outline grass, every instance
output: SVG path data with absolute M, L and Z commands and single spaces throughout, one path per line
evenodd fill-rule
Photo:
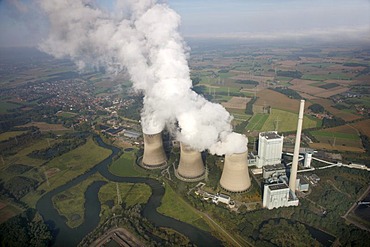
M 78 114 L 71 112 L 61 112 L 57 115 L 60 117 L 67 118 L 72 118 L 76 116 Z
M 77 227 L 84 222 L 84 207 L 85 199 L 84 194 L 88 186 L 95 181 L 105 180 L 100 174 L 96 173 L 87 179 L 83 181 L 79 184 L 54 196 L 52 199 L 54 206 L 58 211 L 61 215 L 65 216 L 67 220 L 66 224 L 70 227 L 73 228 Z M 79 218 L 74 220 L 73 217 L 77 216 L 78 214 Z
M 262 131 L 267 131 L 276 130 L 280 132 L 293 131 L 295 131 L 297 126 L 298 118 L 298 114 L 290 112 L 277 109 L 272 109 L 270 114 L 266 116 L 268 116 L 263 125 L 260 129 Z M 303 129 L 312 128 L 316 127 L 322 123 L 319 120 L 317 121 L 307 117 L 308 116 L 304 116 L 303 123 Z
M 16 104 L 8 102 L 0 102 L 0 113 L 5 113 L 9 110 L 17 108 L 21 106 L 21 105 Z
M 49 144 L 52 145 L 58 142 L 57 140 L 49 139 L 49 143 L 48 142 L 46 139 L 38 139 L 40 140 L 35 140 L 29 143 L 23 148 L 17 151 L 15 155 L 4 157 L 5 166 L 1 163 L 1 168 L 5 167 L 12 164 L 16 163 L 17 164 L 22 164 L 29 165 L 35 167 L 40 167 L 45 161 L 43 160 L 31 158 L 27 156 L 30 153 L 36 150 L 40 150 L 49 147 Z M 5 173 L 7 172 L 4 172 L 0 173 L 0 178 L 5 180 L 9 178 L 9 174 Z
M 65 154 L 55 158 L 47 164 L 47 168 L 56 168 L 61 169 L 59 173 L 49 179 L 50 185 L 50 189 L 55 188 L 80 175 L 84 173 L 91 168 L 103 160 L 111 154 L 111 150 L 106 149 L 99 146 L 94 142 L 92 138 L 89 138 L 86 144 L 75 149 Z M 49 190 L 45 183 L 39 187 L 43 189 Z
M 41 191 L 44 193 L 60 186 L 71 180 L 76 177 L 84 173 L 91 168 L 103 160 L 111 154 L 110 150 L 98 146 L 90 137 L 85 144 L 61 156 L 55 158 L 46 164 L 45 170 L 52 168 L 58 168 L 59 172 L 49 178 L 49 182 L 50 186 L 45 182 L 40 185 L 36 191 L 29 193 L 21 199 L 31 207 L 35 207 L 36 202 L 42 195 Z
M 15 205 L 7 201 L 0 201 L 0 224 L 1 224 L 11 218 L 23 212 L 23 210 Z
M 99 199 L 101 203 L 101 221 L 103 221 L 108 217 L 110 217 L 113 212 L 114 207 L 110 208 L 107 202 L 112 201 L 114 206 L 118 206 L 117 193 L 117 185 L 118 183 L 119 191 L 121 196 L 122 202 L 126 203 L 126 208 L 138 204 L 143 204 L 147 202 L 151 194 L 151 190 L 150 187 L 144 184 L 140 184 L 120 183 L 109 182 L 109 183 L 101 187 L 99 194 Z
M 178 195 L 176 193 L 168 183 L 166 183 L 165 188 L 165 194 L 162 200 L 162 205 L 158 208 L 158 212 L 168 216 L 190 224 L 195 226 L 201 229 L 207 231 L 211 231 L 207 223 L 202 217 L 202 215 L 198 212 L 191 206 L 187 203 Z
M 268 118 L 270 116 L 267 114 L 254 114 L 246 128 L 247 129 L 251 131 L 257 130 L 261 130 L 264 124 Z
M 110 165 L 109 169 L 111 173 L 118 176 L 133 177 L 143 177 L 147 176 L 148 172 L 145 170 L 139 167 L 135 162 L 136 156 L 135 154 L 136 150 L 134 150 L 130 152 L 125 152 L 120 158 L 115 161 Z
M 310 133 L 316 137 L 328 137 L 332 138 L 334 137 L 344 139 L 354 140 L 358 140 L 359 138 L 357 134 L 344 133 L 332 132 L 328 132 L 324 130 L 320 130 L 316 131 L 311 131 Z
M 362 152 L 363 148 L 362 143 L 360 138 L 357 134 L 349 133 L 337 132 L 331 131 L 320 130 L 316 131 L 312 131 L 310 133 L 320 142 L 318 143 L 312 144 L 313 147 L 319 147 L 324 148 L 329 150 L 333 150 L 358 152 Z
M 7 140 L 13 137 L 15 137 L 27 132 L 28 131 L 7 131 L 9 132 L 1 133 L 0 136 L 0 142 L 3 141 Z

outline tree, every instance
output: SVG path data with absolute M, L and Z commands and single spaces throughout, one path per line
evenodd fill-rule
M 318 104 L 314 104 L 310 106 L 309 105 L 308 109 L 315 113 L 323 113 L 324 111 L 324 107 L 322 105 Z

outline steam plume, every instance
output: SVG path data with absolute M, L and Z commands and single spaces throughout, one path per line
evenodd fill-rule
M 231 124 L 232 116 L 220 105 L 209 102 L 191 90 L 192 84 L 187 59 L 187 49 L 178 31 L 180 23 L 180 16 L 165 4 L 152 0 L 133 0 L 117 1 L 114 13 L 108 13 L 94 5 L 94 1 L 76 0 L 40 0 L 39 4 L 47 15 L 50 22 L 50 30 L 48 38 L 40 44 L 40 49 L 59 58 L 68 57 L 73 60 L 81 70 L 88 66 L 104 66 L 111 72 L 119 72 L 126 69 L 129 74 L 135 89 L 144 92 L 144 107 L 142 111 L 142 123 L 144 132 L 148 134 L 160 132 L 166 124 L 170 125 L 177 121 L 179 126 L 173 131 L 179 140 L 200 151 L 207 149 L 212 153 L 221 154 L 240 153 L 246 150 L 247 140 L 245 136 L 232 132 Z

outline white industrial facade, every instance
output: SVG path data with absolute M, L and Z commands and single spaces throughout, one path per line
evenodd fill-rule
M 263 207 L 270 209 L 282 207 L 294 206 L 298 206 L 299 202 L 299 200 L 294 196 L 290 196 L 290 190 L 288 185 L 284 183 L 279 183 L 275 184 L 265 184 L 264 187 L 263 203 Z
M 265 132 L 259 133 L 258 154 L 258 158 L 257 167 L 262 167 L 266 165 L 272 165 L 281 163 L 281 159 L 283 146 L 283 136 L 278 135 L 276 131 L 272 131 L 270 132 Z

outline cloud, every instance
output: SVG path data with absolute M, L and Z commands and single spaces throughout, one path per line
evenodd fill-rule
M 247 137 L 232 132 L 231 123 L 232 118 L 225 108 L 218 104 L 211 103 L 201 96 L 192 91 L 192 85 L 187 58 L 188 49 L 178 31 L 181 17 L 167 5 L 150 0 L 130 1 L 117 1 L 115 13 L 109 13 L 101 9 L 92 2 L 79 0 L 41 0 L 40 5 L 47 15 L 50 23 L 50 31 L 48 37 L 40 45 L 40 49 L 59 58 L 68 57 L 72 59 L 80 69 L 90 66 L 105 66 L 110 72 L 118 72 L 124 67 L 129 74 L 135 89 L 144 93 L 144 105 L 141 122 L 145 133 L 151 134 L 160 132 L 167 124 L 173 135 L 186 144 L 199 151 L 207 149 L 213 153 L 222 154 L 247 151 Z

